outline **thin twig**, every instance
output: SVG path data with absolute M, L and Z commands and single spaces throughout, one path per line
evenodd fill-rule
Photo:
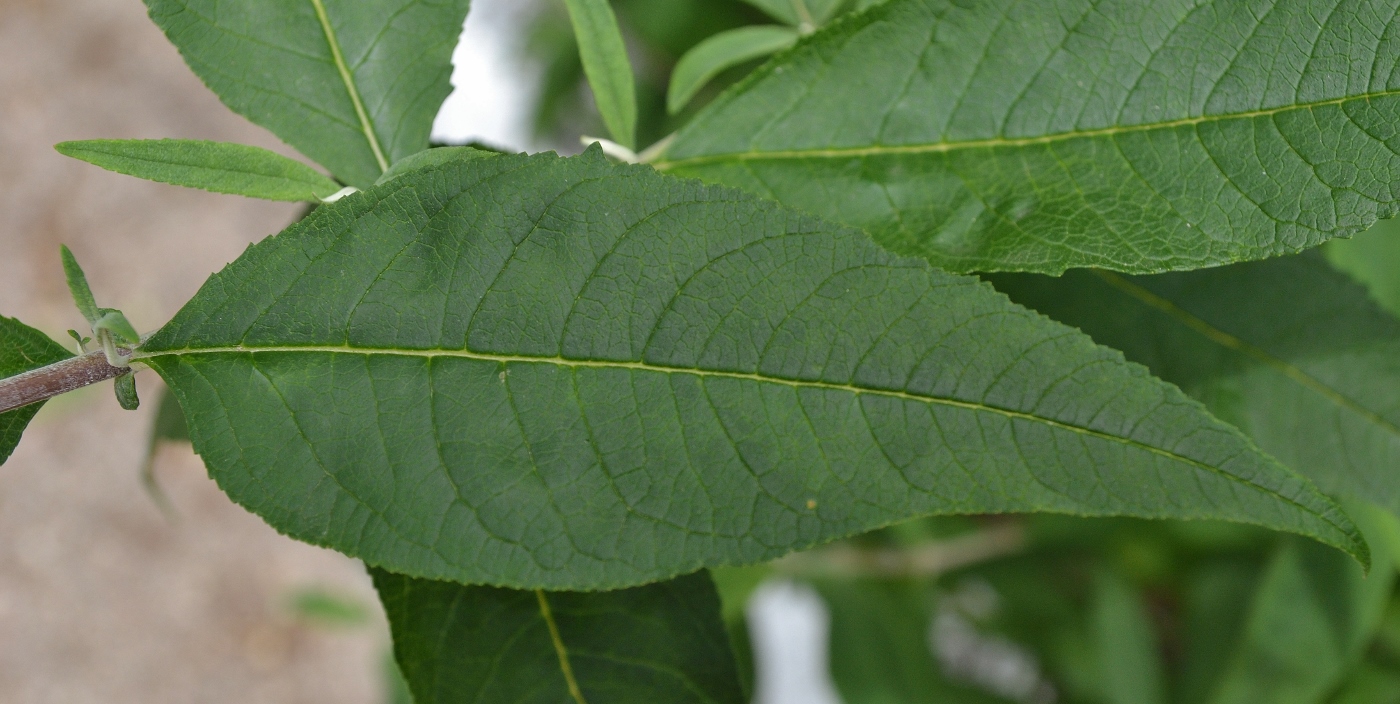
M 43 401 L 56 396 L 132 372 L 131 368 L 121 368 L 110 365 L 104 352 L 99 350 L 0 380 L 0 413 Z M 129 356 L 130 350 L 119 350 Z

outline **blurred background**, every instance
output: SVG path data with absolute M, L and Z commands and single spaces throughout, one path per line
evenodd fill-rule
M 1239 526 L 1046 517 L 922 519 L 765 566 L 715 571 L 736 649 L 760 704 L 1122 703 L 1225 702 L 1232 686 L 1274 697 L 1260 701 L 1400 702 L 1400 610 L 1386 565 L 1365 580 L 1345 557 L 1314 544 Z M 122 413 L 105 384 L 47 404 L 0 473 L 0 703 L 333 702 L 351 704 L 403 701 L 388 655 L 387 626 L 359 562 L 287 539 L 223 497 L 187 445 L 158 420 L 162 388 L 154 374 L 141 374 L 142 410 Z M 99 298 L 120 306 L 143 331 L 167 321 L 208 275 L 301 215 L 301 207 L 205 193 L 118 176 L 56 154 L 50 145 L 70 139 L 175 137 L 241 142 L 295 155 L 268 133 L 230 112 L 191 74 L 136 0 L 0 0 L 0 309 L 58 338 L 80 322 L 62 280 L 57 246 L 67 243 L 83 262 Z M 437 144 L 479 143 L 507 150 L 578 152 L 580 135 L 604 133 L 583 78 L 567 17 L 559 0 L 476 0 L 455 58 L 454 86 L 433 129 Z M 702 39 L 725 29 L 774 21 L 740 0 L 615 0 L 638 74 L 641 146 L 662 138 L 757 62 L 733 68 L 711 81 L 678 116 L 665 112 L 666 81 L 678 57 Z M 1369 283 L 1378 298 L 1400 313 L 1396 236 L 1332 245 L 1329 256 Z M 1282 667 L 1259 654 L 1271 643 L 1292 643 L 1308 660 Z

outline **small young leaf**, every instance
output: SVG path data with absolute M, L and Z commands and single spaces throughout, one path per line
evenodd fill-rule
M 452 160 L 482 158 L 495 156 L 499 153 L 467 146 L 460 147 L 442 147 L 427 149 L 404 159 L 396 163 L 377 180 L 376 185 L 384 183 L 417 170 L 443 164 Z
M 800 209 L 866 230 L 884 245 L 954 271 L 1030 271 L 1049 273 L 1089 266 L 1141 273 L 1197 268 L 1293 253 L 1364 229 L 1400 212 L 1400 164 L 1391 132 L 1400 115 L 1400 74 L 1383 69 L 1400 16 L 1364 3 L 1221 0 L 1124 0 L 1063 4 L 1041 0 L 894 0 L 815 34 L 720 97 L 678 132 L 657 168 L 746 189 Z
M 648 167 L 612 165 L 595 148 L 576 158 L 503 155 L 418 171 L 328 207 L 253 247 L 211 281 L 135 355 L 170 383 L 187 415 L 194 446 L 226 492 L 283 532 L 405 574 L 521 588 L 596 589 L 636 585 L 709 565 L 751 563 L 918 515 L 1028 511 L 1225 519 L 1311 535 L 1365 558 L 1365 548 L 1344 513 L 1307 483 L 1181 393 L 1077 332 L 1010 303 L 987 285 L 884 252 L 863 236 L 738 192 L 662 176 Z
M 14 319 L 0 316 L 0 378 L 9 377 L 72 357 L 73 353 L 42 333 Z M 17 445 L 25 428 L 43 404 L 37 403 L 0 414 L 0 465 L 6 461 Z
M 85 274 L 72 253 L 65 245 L 60 245 L 60 253 L 67 283 L 74 302 L 80 313 L 91 325 L 95 325 L 101 318 L 102 314 L 96 303 Z
M 606 702 L 610 704 L 741 704 L 745 701 L 720 612 L 720 602 L 707 572 L 631 589 L 597 593 L 522 591 L 417 579 L 372 568 L 371 572 L 390 621 L 396 655 L 417 704 L 444 704 L 467 701 L 488 702 Z
M 93 324 L 93 331 L 95 335 L 103 331 L 107 331 L 118 341 L 133 345 L 139 343 L 139 334 L 120 310 L 107 308 L 98 308 L 99 317 Z
M 240 144 L 194 140 L 161 139 L 157 140 L 92 140 L 60 143 L 54 146 L 59 153 L 117 172 L 148 180 L 217 192 L 278 201 L 300 201 L 317 202 L 341 189 L 339 184 L 307 165 L 264 149 Z
M 600 114 L 614 141 L 629 149 L 636 149 L 635 136 L 637 115 L 636 94 L 632 70 L 617 20 L 607 0 L 565 0 L 579 47 L 580 57 Z
M 450 92 L 451 57 L 467 14 L 469 0 L 422 2 L 413 0 L 241 0 L 145 0 L 152 19 L 180 51 L 187 64 L 228 107 L 264 127 L 350 185 L 366 189 L 396 161 L 428 148 L 431 125 L 443 100 Z
M 1267 452 L 1307 476 L 1326 492 L 1373 501 L 1400 513 L 1400 483 L 1394 478 L 1400 457 L 1400 322 L 1377 306 L 1361 288 L 1315 253 L 1212 269 L 1144 277 L 1075 271 L 1058 278 L 1005 274 L 991 277 L 997 287 L 1018 302 L 1087 332 L 1098 342 L 1115 348 L 1205 403 L 1216 415 L 1244 430 Z
M 124 410 L 133 411 L 138 409 L 140 404 L 133 373 L 128 373 L 114 378 L 114 386 L 116 397 L 120 405 Z
M 793 45 L 801 35 L 794 29 L 776 26 L 750 26 L 718 33 L 697 44 L 680 59 L 672 73 L 667 95 L 667 109 L 672 114 L 679 112 L 706 83 L 719 73 L 733 66 L 777 52 Z

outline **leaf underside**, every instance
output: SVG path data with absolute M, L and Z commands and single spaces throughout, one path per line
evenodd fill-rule
M 718 564 L 752 563 L 922 514 L 1038 511 L 1235 520 L 1299 532 L 1365 556 L 1352 524 L 1330 501 L 1172 387 L 1080 333 L 1016 306 L 983 283 L 887 253 L 859 234 L 729 189 L 664 177 L 645 167 L 611 166 L 596 148 L 577 158 L 505 155 L 424 169 L 347 198 L 252 248 L 207 284 L 137 355 L 171 384 L 188 419 L 195 447 L 227 493 L 286 533 L 412 576 L 530 588 L 595 589 L 635 585 Z
M 955 271 L 1058 271 L 1089 266 L 1139 273 L 1195 268 L 1291 253 L 1357 232 L 1397 212 L 1400 136 L 1400 20 L 1393 0 L 1354 2 L 1335 0 L 993 0 L 966 4 L 943 0 L 894 0 L 816 34 L 721 97 L 682 130 L 657 167 L 742 188 L 868 231 L 885 246 Z
M 1205 403 L 1215 415 L 1246 431 L 1262 449 L 1311 479 L 1327 493 L 1372 501 L 1400 514 L 1400 488 L 1394 477 L 1400 462 L 1400 322 L 1372 302 L 1365 289 L 1330 267 L 1319 254 L 1309 254 L 1200 271 L 1141 277 L 1078 271 L 1057 278 L 1007 274 L 992 277 L 993 283 L 1014 300 L 1082 330 L 1102 344 L 1114 347 Z
M 54 363 L 73 356 L 71 352 L 42 333 L 14 319 L 0 316 L 0 379 Z M 20 441 L 23 432 L 43 403 L 37 403 L 0 414 L 0 465 L 6 461 Z
M 720 617 L 720 601 L 708 574 L 703 572 L 664 582 L 618 591 L 587 593 L 514 590 L 417 579 L 375 569 L 371 572 L 390 621 L 398 660 L 418 704 L 461 702 L 577 702 L 574 691 L 586 702 L 651 704 L 655 702 L 707 704 L 739 704 L 744 701 L 728 636 Z
M 269 130 L 352 186 L 368 188 L 393 162 L 427 148 L 432 121 L 450 90 L 451 56 L 467 13 L 467 0 L 155 0 L 145 0 L 153 20 L 180 51 L 188 65 L 228 107 Z

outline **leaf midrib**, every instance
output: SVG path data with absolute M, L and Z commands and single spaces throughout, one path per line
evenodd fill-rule
M 1316 393 L 1335 405 L 1353 412 L 1395 437 L 1400 438 L 1400 427 L 1379 414 L 1319 380 L 1296 366 L 1210 323 L 1163 297 L 1117 274 L 1095 269 L 1094 274 L 1121 293 L 1165 314 L 1180 324 L 1222 347 L 1249 357 L 1273 369 L 1295 383 Z
M 315 10 L 316 15 L 331 51 L 334 64 L 344 84 L 360 123 L 362 131 L 378 165 L 381 173 L 388 170 L 389 164 L 380 145 L 372 123 L 365 108 L 353 77 L 345 60 L 337 37 L 332 27 L 322 0 L 310 0 Z
M 1349 534 L 1346 529 L 1314 509 L 1274 490 L 1195 459 L 1125 437 L 1032 414 L 982 403 L 919 394 L 893 389 L 883 389 L 815 380 L 796 380 L 756 373 L 677 367 L 633 361 L 594 360 L 539 356 L 485 353 L 462 349 L 418 349 L 355 347 L 340 345 L 236 346 L 229 346 L 148 351 L 138 350 L 132 357 L 133 362 L 164 357 L 187 357 L 210 354 L 302 353 L 331 354 L 382 355 L 431 358 L 451 357 L 501 363 L 530 363 L 582 368 L 622 369 L 721 378 L 784 385 L 799 389 L 807 388 L 831 390 L 858 395 L 868 394 L 1000 415 L 1009 419 L 1027 421 L 1128 446 L 1209 472 L 1275 497 L 1327 522 L 1343 534 Z
M 984 139 L 901 145 L 876 145 L 864 147 L 829 147 L 763 151 L 759 150 L 702 155 L 671 160 L 660 159 L 652 163 L 654 168 L 664 171 L 680 167 L 741 160 L 777 160 L 841 158 L 911 154 L 948 153 L 963 150 L 1024 147 L 1073 140 L 1170 129 L 1209 123 L 1267 117 L 1292 111 L 1305 110 L 1400 95 L 1398 89 L 1352 95 L 1324 100 L 1235 113 L 1211 114 L 1165 121 L 1058 133 L 1033 137 L 1014 138 L 998 137 Z

